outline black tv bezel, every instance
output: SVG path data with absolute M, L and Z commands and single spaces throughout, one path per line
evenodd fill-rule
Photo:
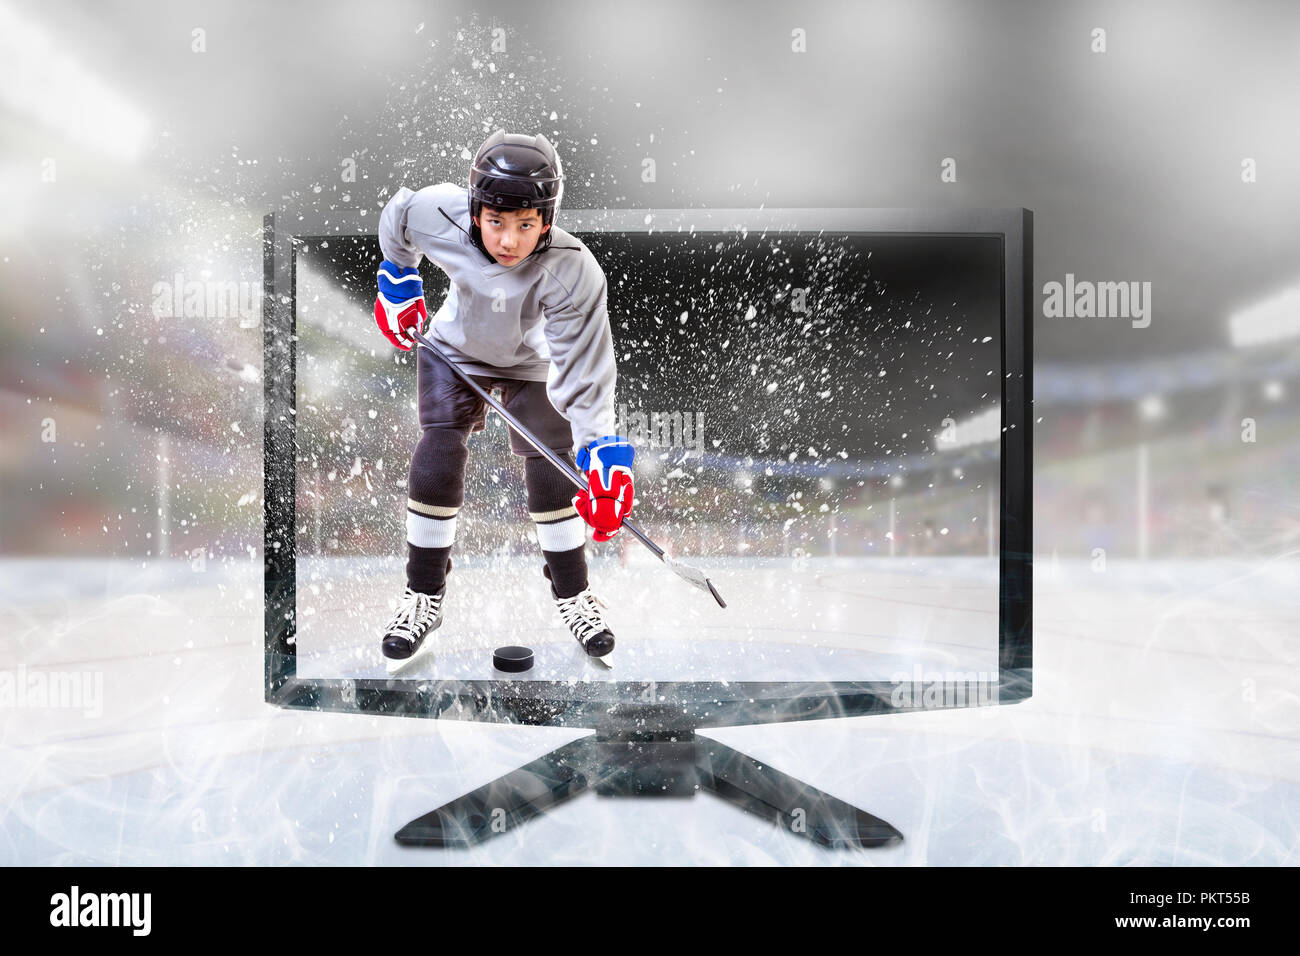
M 981 210 L 851 209 L 565 210 L 565 230 L 576 235 L 593 232 L 769 232 L 1000 238 L 1002 245 L 1002 431 L 1000 457 L 999 668 L 997 682 L 962 685 L 962 704 L 955 693 L 924 696 L 925 687 L 881 681 L 807 682 L 686 682 L 624 681 L 567 683 L 554 681 L 298 678 L 293 634 L 296 596 L 294 389 L 296 369 L 295 244 L 329 237 L 374 235 L 378 217 L 370 211 L 274 213 L 264 216 L 263 342 L 264 346 L 265 448 L 264 498 L 265 700 L 283 707 L 448 719 L 467 719 L 601 729 L 644 729 L 717 726 L 905 712 L 897 705 L 901 688 L 910 709 L 969 706 L 971 698 L 1005 704 L 1026 700 L 1032 694 L 1032 211 L 1022 208 Z

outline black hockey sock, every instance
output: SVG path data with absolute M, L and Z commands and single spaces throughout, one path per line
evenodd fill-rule
M 584 546 L 565 551 L 542 551 L 546 562 L 547 576 L 551 581 L 557 595 L 562 598 L 571 597 L 580 593 L 588 587 L 588 572 Z
M 525 478 L 530 516 L 535 523 L 538 541 L 546 562 L 547 573 L 559 597 L 573 597 L 588 586 L 588 574 L 585 553 L 586 526 L 572 504 L 573 486 L 547 461 L 539 456 L 525 458 Z M 561 453 L 564 460 L 576 470 L 572 454 L 566 451 Z
M 450 546 L 439 548 L 424 548 L 408 543 L 407 585 L 414 591 L 430 594 L 434 594 L 444 586 L 450 562 L 449 556 L 452 549 Z
M 464 480 L 468 451 L 466 440 L 468 428 L 425 427 L 412 457 L 408 487 L 407 541 L 408 545 L 407 584 L 413 590 L 424 593 L 435 593 L 444 586 L 456 530 L 457 514 L 464 499 Z

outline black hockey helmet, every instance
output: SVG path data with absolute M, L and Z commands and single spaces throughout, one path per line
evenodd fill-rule
M 512 134 L 499 129 L 487 138 L 476 154 L 470 173 L 469 184 L 471 215 L 478 218 L 483 205 L 505 210 L 538 208 L 541 212 L 544 225 L 553 223 L 562 198 L 564 177 L 558 153 L 543 135 Z

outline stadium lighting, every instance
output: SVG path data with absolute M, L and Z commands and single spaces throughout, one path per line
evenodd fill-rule
M 1159 395 L 1150 395 L 1143 398 L 1140 402 L 1138 408 L 1141 417 L 1147 421 L 1157 421 L 1164 418 L 1167 410 L 1163 398 Z
M 1283 292 L 1264 301 L 1240 311 L 1230 317 L 1228 325 L 1231 340 L 1234 347 L 1245 348 L 1300 336 L 1300 286 Z
M 149 125 L 147 117 L 96 75 L 87 70 L 50 35 L 6 5 L 0 3 L 0 102 L 15 112 L 95 150 L 126 162 L 136 159 Z

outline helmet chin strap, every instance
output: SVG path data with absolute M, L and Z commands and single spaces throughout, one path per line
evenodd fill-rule
M 473 243 L 490 259 L 491 257 L 482 238 L 481 231 L 476 221 L 481 214 L 481 208 L 477 214 L 473 211 L 477 201 L 471 200 L 471 226 L 469 234 Z

